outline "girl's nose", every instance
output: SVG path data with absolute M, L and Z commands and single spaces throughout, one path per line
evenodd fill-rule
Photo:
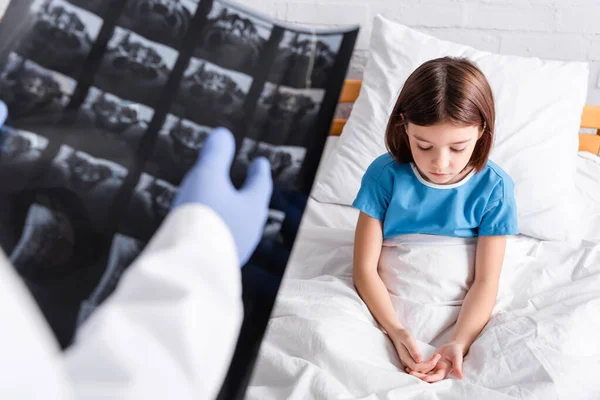
M 437 169 L 437 171 L 442 172 L 446 170 L 450 163 L 450 158 L 448 153 L 444 151 L 439 151 L 441 152 L 436 153 L 432 161 L 433 167 Z

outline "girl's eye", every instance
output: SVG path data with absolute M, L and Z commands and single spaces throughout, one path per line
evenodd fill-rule
M 466 148 L 467 147 L 461 149 L 457 149 L 451 148 L 451 152 L 452 151 L 456 153 L 460 153 L 463 152 Z
M 422 151 L 428 151 L 432 149 L 432 146 L 426 148 L 422 147 L 419 145 L 417 145 L 418 149 Z

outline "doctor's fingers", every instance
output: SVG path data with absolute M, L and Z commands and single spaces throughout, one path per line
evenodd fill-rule
M 262 205 L 263 203 L 267 206 L 270 200 L 272 193 L 272 189 L 273 183 L 271 173 L 271 167 L 269 161 L 263 157 L 257 157 L 252 163 L 248 169 L 246 180 L 240 191 L 243 194 L 249 196 L 252 200 L 261 202 L 258 204 Z
M 208 137 L 205 141 L 199 155 L 196 165 L 196 167 L 201 169 L 208 168 L 212 173 L 219 174 L 228 174 L 232 163 L 235 152 L 235 140 L 230 130 L 220 127 L 212 130 Z
M 4 102 L 0 100 L 0 138 L 1 140 L 4 132 L 4 131 L 3 127 L 5 123 L 8 116 L 8 110 L 7 106 Z
M 8 110 L 7 106 L 5 102 L 0 100 L 0 126 L 4 125 L 8 116 Z

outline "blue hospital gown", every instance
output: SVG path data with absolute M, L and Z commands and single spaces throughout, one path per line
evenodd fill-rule
M 383 222 L 383 239 L 406 234 L 427 234 L 457 237 L 464 237 L 510 235 L 518 233 L 517 210 L 514 194 L 514 184 L 509 175 L 490 160 L 480 172 L 472 172 L 459 182 L 449 185 L 438 185 L 425 181 L 413 164 L 398 164 L 390 154 L 386 153 L 374 160 L 363 176 L 360 189 L 352 205 L 370 216 Z

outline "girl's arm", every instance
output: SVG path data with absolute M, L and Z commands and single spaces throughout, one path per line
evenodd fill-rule
M 432 370 L 440 358 L 438 354 L 427 360 L 423 360 L 414 337 L 400 322 L 396 314 L 386 287 L 379 275 L 377 269 L 383 241 L 382 222 L 361 212 L 358 221 L 355 235 L 354 254 L 353 279 L 358 292 L 372 314 L 387 333 L 395 348 L 402 363 L 413 370 L 426 373 Z
M 505 253 L 506 241 L 506 236 L 480 236 L 477 243 L 476 254 L 475 276 L 474 281 L 463 302 L 455 329 L 451 338 L 451 342 L 460 344 L 463 351 L 463 355 L 467 353 L 471 345 L 487 323 L 495 305 L 500 275 Z
M 360 211 L 355 234 L 353 273 L 353 280 L 359 294 L 377 321 L 388 334 L 404 329 L 396 314 L 386 287 L 379 275 L 377 269 L 383 241 L 382 222 Z

